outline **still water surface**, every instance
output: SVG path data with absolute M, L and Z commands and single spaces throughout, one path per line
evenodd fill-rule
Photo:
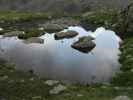
M 45 39 L 43 44 L 31 43 L 33 44 L 27 44 L 21 40 L 16 37 L 4 37 L 0 36 L 0 56 L 5 58 L 11 62 L 16 64 L 16 66 L 17 70 L 28 71 L 33 69 L 34 73 L 42 77 L 50 79 L 63 80 L 71 82 L 90 83 L 101 82 L 99 83 L 105 82 L 109 82 L 112 76 L 115 72 L 119 70 L 120 65 L 118 61 L 120 52 L 119 49 L 119 39 L 114 32 L 110 30 L 105 30 L 103 27 L 99 28 L 94 32 L 84 30 L 82 27 L 77 26 L 75 27 L 70 27 L 62 31 L 70 30 L 74 30 L 76 31 L 80 34 L 79 35 L 75 37 L 70 39 L 56 40 L 54 38 L 54 32 L 53 34 L 49 34 L 47 33 L 39 38 Z M 89 53 L 88 54 L 80 52 L 72 48 L 71 49 L 71 44 L 77 40 L 78 40 L 78 37 L 91 35 L 92 33 L 96 35 L 96 39 L 93 41 L 96 43 L 96 47 Z

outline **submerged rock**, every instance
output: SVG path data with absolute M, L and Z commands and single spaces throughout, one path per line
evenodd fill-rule
M 25 32 L 23 31 L 10 31 L 12 32 L 8 32 L 4 34 L 4 37 L 10 37 L 17 36 L 25 34 Z
M 119 96 L 114 99 L 112 100 L 132 100 L 127 96 Z
M 55 36 L 56 41 L 57 40 L 65 38 L 72 38 L 78 35 L 79 34 L 75 31 L 70 31 L 70 30 L 66 32 L 61 32 L 55 33 L 54 38 Z
M 85 36 L 80 38 L 79 39 L 79 40 L 71 45 L 71 47 L 80 51 L 86 53 L 90 52 L 96 45 L 92 40 L 93 40 L 93 38 L 89 36 Z
M 64 91 L 65 89 L 66 91 L 66 87 L 60 84 L 59 85 L 54 87 L 53 89 L 48 92 L 51 94 L 59 94 L 59 93 Z
M 44 42 L 44 40 L 40 38 L 36 37 L 32 37 L 28 39 L 23 42 L 28 44 L 32 43 L 38 43 L 43 44 Z

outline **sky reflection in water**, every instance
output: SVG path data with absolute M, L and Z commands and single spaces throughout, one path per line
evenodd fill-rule
M 96 34 L 98 33 L 98 35 L 94 41 L 96 43 L 96 47 L 89 53 L 87 55 L 72 48 L 71 49 L 71 44 L 77 40 L 78 40 L 78 37 L 85 36 L 92 34 L 91 30 L 88 32 L 81 27 L 75 26 L 77 27 L 69 27 L 68 30 L 74 30 L 76 31 L 80 34 L 74 38 L 70 39 L 56 40 L 54 38 L 54 34 L 46 34 L 40 37 L 40 38 L 44 39 L 44 44 L 26 44 L 20 40 L 16 37 L 8 38 L 9 37 L 4 38 L 0 37 L 0 47 L 1 51 L 0 52 L 0 56 L 4 57 L 17 65 L 17 69 L 20 70 L 27 71 L 32 69 L 36 74 L 42 77 L 49 78 L 49 79 L 66 80 L 72 82 L 88 83 L 99 82 L 108 82 L 114 73 L 119 70 L 118 54 L 120 53 L 119 48 L 119 43 L 118 38 L 113 31 L 109 30 L 105 30 L 103 27 L 99 28 L 94 32 L 93 33 Z

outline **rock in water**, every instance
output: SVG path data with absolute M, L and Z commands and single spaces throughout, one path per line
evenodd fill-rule
M 93 40 L 93 38 L 89 36 L 86 36 L 79 38 L 79 40 L 71 45 L 71 47 L 80 51 L 84 53 L 87 53 L 91 51 L 96 45 L 92 40 Z
M 72 38 L 78 35 L 79 34 L 75 31 L 72 31 L 70 30 L 66 32 L 61 32 L 55 33 L 54 37 L 55 37 L 56 40 L 59 40 L 65 38 Z
M 43 44 L 44 42 L 44 40 L 40 38 L 36 37 L 32 37 L 28 39 L 23 42 L 28 44 L 32 43 L 38 43 Z

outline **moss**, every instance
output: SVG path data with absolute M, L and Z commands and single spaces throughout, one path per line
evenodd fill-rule
M 121 65 L 122 65 L 120 69 L 122 71 L 116 75 L 113 80 L 113 82 L 115 85 L 124 86 L 133 86 L 133 76 L 132 78 L 133 74 L 133 51 L 132 53 L 133 49 L 133 44 L 132 46 L 133 42 L 133 38 L 131 37 L 132 38 L 128 38 L 124 39 L 124 43 L 122 47 L 121 48 L 122 53 L 121 53 L 119 61 L 120 61 Z
M 23 39 L 27 39 L 31 37 L 36 37 L 40 36 L 44 34 L 44 31 L 36 29 L 27 29 L 29 30 L 24 30 L 25 34 L 22 34 L 18 36 L 18 38 Z
M 33 100 L 31 99 L 35 96 L 41 96 L 41 98 L 44 98 L 48 96 L 48 92 L 47 92 L 50 88 L 43 83 L 44 81 L 39 79 L 39 78 L 34 75 L 33 75 L 29 73 L 17 71 L 15 70 L 13 65 L 8 65 L 10 64 L 6 65 L 0 66 L 0 93 L 0 97 L 3 98 L 10 100 L 22 100 L 20 99 Z M 32 78 L 34 78 L 34 80 L 29 80 Z
M 0 12 L 0 22 L 3 23 L 9 22 L 7 23 L 12 22 L 12 23 L 15 22 L 19 22 L 32 20 L 43 19 L 48 19 L 49 15 L 48 17 L 48 14 L 42 13 L 38 13 L 26 12 L 22 12 L 10 11 L 8 12 Z
M 109 11 L 105 11 L 107 10 L 103 11 L 93 12 L 91 15 L 91 13 L 88 15 L 82 17 L 81 22 L 84 24 L 89 25 L 90 24 L 96 27 L 100 27 L 103 26 L 107 28 L 112 27 L 110 26 L 114 24 L 115 21 L 116 23 L 116 19 L 117 11 L 111 11 L 113 10 Z

